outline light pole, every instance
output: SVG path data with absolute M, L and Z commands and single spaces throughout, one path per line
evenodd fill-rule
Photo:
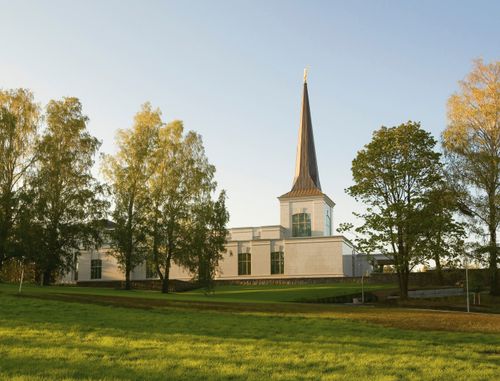
M 469 290 L 468 271 L 468 263 L 467 254 L 465 254 L 465 266 L 466 284 L 466 295 L 467 311 L 469 314 L 470 310 L 470 305 L 469 294 Z
M 362 304 L 364 304 L 364 299 L 365 301 L 364 294 L 364 273 L 362 273 L 361 281 L 362 291 Z
M 18 292 L 21 293 L 22 289 L 23 280 L 24 276 L 24 259 L 23 257 L 20 261 L 21 265 L 21 272 L 19 288 Z
M 359 258 L 359 260 L 357 260 L 357 266 L 361 275 L 361 299 L 361 303 L 364 304 L 364 299 L 365 301 L 364 294 L 364 275 L 362 259 L 362 255 L 361 253 L 357 253 L 356 258 L 360 257 Z

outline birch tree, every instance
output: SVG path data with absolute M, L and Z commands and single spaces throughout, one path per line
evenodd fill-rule
M 473 69 L 465 79 L 459 83 L 460 90 L 448 99 L 448 124 L 442 136 L 445 151 L 451 180 L 462 195 L 460 202 L 460 208 L 463 214 L 473 222 L 477 221 L 486 229 L 487 243 L 484 248 L 489 254 L 490 286 L 491 294 L 500 295 L 500 283 L 498 265 L 499 246 L 497 234 L 500 222 L 500 60 L 487 64 L 481 60 L 476 60 Z
M 0 271 L 4 262 L 11 257 L 16 255 L 17 251 L 13 250 L 12 237 L 17 214 L 21 205 L 19 201 L 21 192 L 26 183 L 26 175 L 32 167 L 35 160 L 35 146 L 40 118 L 40 107 L 35 103 L 33 95 L 29 90 L 23 89 L 15 90 L 0 90 Z
M 162 292 L 169 292 L 170 267 L 175 263 L 187 269 L 186 259 L 193 248 L 191 245 L 195 212 L 200 205 L 216 187 L 216 183 L 214 179 L 215 167 L 209 163 L 206 157 L 201 137 L 193 131 L 185 133 L 182 122 L 175 121 L 161 128 L 159 132 L 159 139 L 153 166 L 155 170 L 149 182 L 151 211 L 149 225 L 153 227 L 152 238 L 152 256 L 155 262 L 157 271 L 162 283 Z
M 107 205 L 103 198 L 105 188 L 92 175 L 94 160 L 101 143 L 87 131 L 88 117 L 83 114 L 81 102 L 75 97 L 68 97 L 61 100 L 51 100 L 46 109 L 46 128 L 37 147 L 37 163 L 31 183 L 33 195 L 33 206 L 36 211 L 35 223 L 40 232 L 36 263 L 46 285 L 52 283 L 58 274 L 66 271 L 74 265 L 73 260 L 83 246 L 91 246 L 97 235 L 98 224 L 105 216 Z
M 153 110 L 151 103 L 145 103 L 135 116 L 132 128 L 118 131 L 116 141 L 119 151 L 114 155 L 106 155 L 104 159 L 103 172 L 112 189 L 114 208 L 112 214 L 115 224 L 113 235 L 114 254 L 125 275 L 125 289 L 131 289 L 130 275 L 133 269 L 144 261 L 146 250 L 146 240 L 147 236 L 146 215 L 149 209 L 147 204 L 149 200 L 148 193 L 148 181 L 154 170 L 153 159 L 156 149 L 159 130 L 163 124 L 160 109 Z

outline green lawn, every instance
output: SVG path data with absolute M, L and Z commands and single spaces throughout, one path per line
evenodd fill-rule
M 36 293 L 48 293 L 85 294 L 115 296 L 135 297 L 184 301 L 199 301 L 268 303 L 301 301 L 305 299 L 311 299 L 357 293 L 361 293 L 361 285 L 357 283 L 341 283 L 337 284 L 323 284 L 284 286 L 269 285 L 265 286 L 220 286 L 216 288 L 215 293 L 207 296 L 203 290 L 199 290 L 165 295 L 155 291 L 147 291 L 139 290 L 127 291 L 104 288 L 74 287 L 70 286 L 54 287 L 40 287 L 29 285 L 24 285 L 22 290 L 31 294 Z M 395 285 L 380 285 L 367 284 L 363 287 L 367 291 L 395 288 Z M 4 289 L 14 293 L 19 285 L 5 285 L 0 285 L 0 290 Z
M 14 286 L 0 285 L 0 380 L 208 380 L 228 379 L 275 380 L 366 380 L 494 380 L 500 373 L 500 316 L 494 315 L 409 310 L 288 303 L 283 302 L 296 299 L 296 295 L 317 297 L 350 292 L 350 285 L 339 285 L 292 287 L 225 287 L 218 290 L 215 296 L 207 297 L 198 292 L 164 296 L 158 293 L 150 292 L 61 287 L 42 288 L 26 287 L 24 297 L 17 297 Z

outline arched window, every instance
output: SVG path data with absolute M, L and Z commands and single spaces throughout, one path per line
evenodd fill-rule
M 306 237 L 311 236 L 311 223 L 310 214 L 306 213 L 300 213 L 292 215 L 292 237 Z

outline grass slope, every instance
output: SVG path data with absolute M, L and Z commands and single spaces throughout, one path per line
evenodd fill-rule
M 149 292 L 127 292 L 97 289 L 53 288 L 28 288 L 24 297 L 17 297 L 13 287 L 0 284 L 0 379 L 17 380 L 203 380 L 231 379 L 314 380 L 362 379 L 383 380 L 493 380 L 500 372 L 500 316 L 493 315 L 356 307 L 344 307 L 282 303 L 291 297 L 292 289 L 276 288 L 275 297 L 270 290 L 241 290 L 230 288 L 217 300 L 195 293 L 165 296 Z M 268 299 L 268 303 L 254 303 L 256 296 Z M 341 293 L 344 285 L 329 285 Z M 316 290 L 303 292 L 323 292 L 319 286 Z M 446 324 L 434 326 L 440 320 Z
M 109 288 L 67 287 L 41 287 L 30 285 L 23 286 L 24 292 L 45 294 L 50 293 L 83 294 L 149 298 L 154 299 L 186 301 L 215 301 L 239 303 L 243 302 L 264 303 L 290 302 L 325 297 L 351 294 L 361 292 L 361 285 L 357 283 L 340 283 L 338 284 L 322 284 L 283 286 L 275 285 L 251 286 L 218 286 L 214 294 L 207 296 L 203 290 L 196 290 L 180 293 L 173 293 L 166 295 L 153 291 L 136 290 L 130 291 L 117 290 Z M 368 284 L 363 287 L 367 291 L 395 288 L 393 285 L 380 285 Z M 11 284 L 0 284 L 0 291 L 17 292 L 18 286 Z

